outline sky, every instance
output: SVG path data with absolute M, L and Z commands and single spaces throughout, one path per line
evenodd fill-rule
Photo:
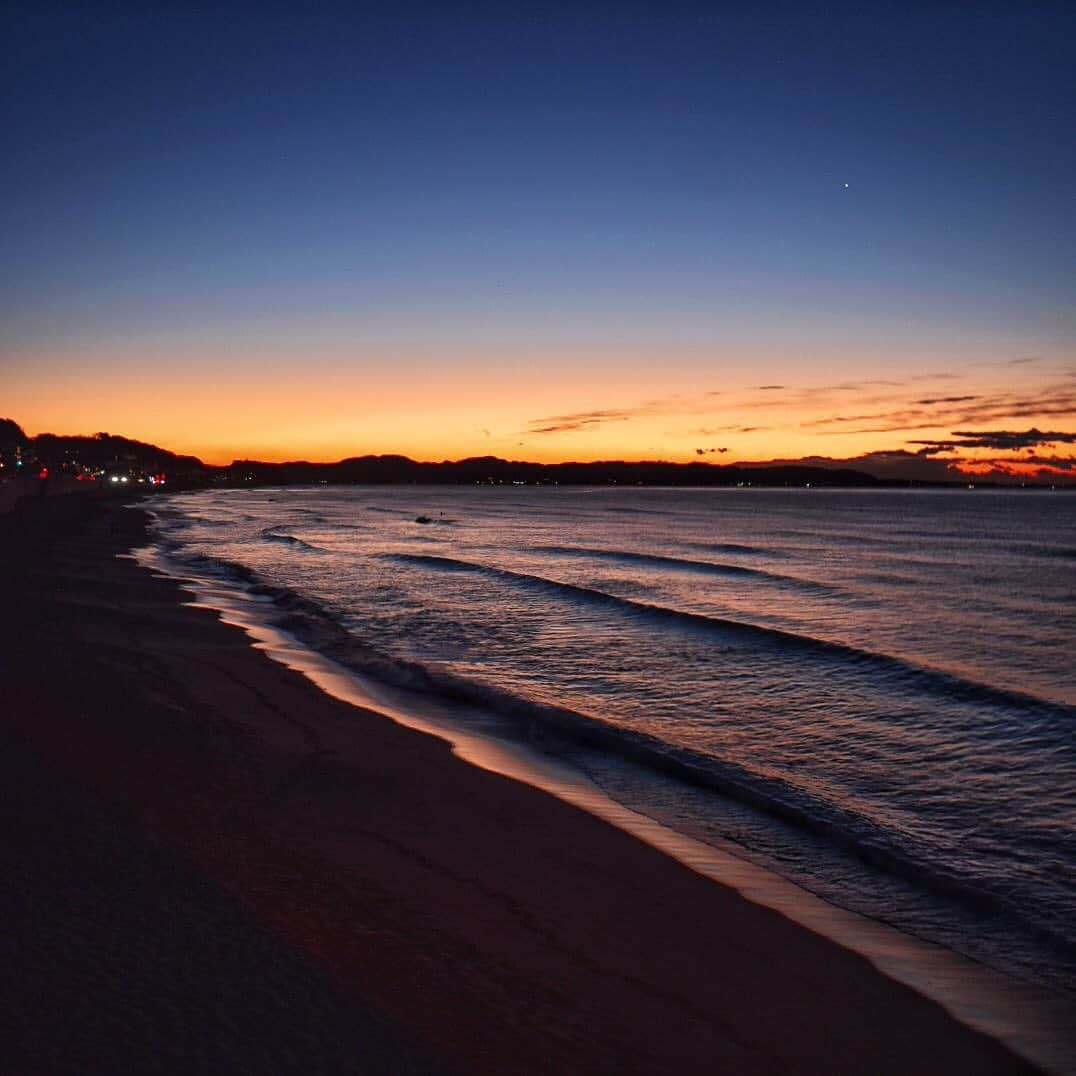
M 1072 475 L 1076 463 L 1076 13 L 1045 5 L 630 4 L 413 5 L 404 16 L 371 6 L 212 5 L 195 15 L 176 6 L 6 5 L 0 18 L 0 411 L 32 433 L 121 433 L 219 463 L 242 457 L 322 460 L 389 451 L 429 460 L 484 455 L 530 460 L 661 459 L 679 461 L 856 460 L 888 473 Z

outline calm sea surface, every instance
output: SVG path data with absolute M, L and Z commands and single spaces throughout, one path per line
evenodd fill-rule
M 1039 983 L 1076 992 L 1076 495 L 1020 491 L 878 492 L 495 487 L 313 488 L 211 492 L 155 501 L 160 548 L 181 571 L 241 590 L 258 616 L 366 676 L 425 699 L 465 703 L 503 731 L 582 770 L 613 798 L 691 836 L 754 860 L 831 901 Z

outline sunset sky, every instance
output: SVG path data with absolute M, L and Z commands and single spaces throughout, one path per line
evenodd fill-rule
M 1074 473 L 1076 421 L 1076 16 L 1044 5 L 826 5 L 824 15 L 793 5 L 415 5 L 402 17 L 249 5 L 191 17 L 136 4 L 122 9 L 6 6 L 0 20 L 0 252 L 0 412 L 33 433 L 117 432 L 222 463 L 236 457 L 332 459 L 378 451 L 435 459 L 487 454 L 544 461 L 620 458 L 726 462 L 824 457 L 941 473 L 956 459 L 970 470 Z

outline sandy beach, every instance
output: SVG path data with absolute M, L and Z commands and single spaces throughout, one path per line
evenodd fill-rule
M 328 697 L 297 673 L 277 665 L 212 613 L 186 607 L 181 588 L 116 555 L 145 543 L 145 513 L 96 496 L 67 496 L 18 506 L 0 519 L 2 597 L 4 830 L 8 864 L 0 888 L 4 933 L 0 1031 L 11 1072 L 166 1071 L 552 1073 L 1000 1073 L 1033 1071 L 999 1044 L 956 1023 L 941 1007 L 883 976 L 860 957 L 699 875 L 611 826 L 537 790 L 460 762 L 445 743 Z

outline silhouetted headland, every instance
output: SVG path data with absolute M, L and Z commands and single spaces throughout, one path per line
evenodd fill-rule
M 195 456 L 178 454 L 150 443 L 102 432 L 88 437 L 44 433 L 31 438 L 11 419 L 0 419 L 0 478 L 50 476 L 75 480 L 164 485 L 171 489 L 235 486 L 326 484 L 533 485 L 603 485 L 705 487 L 794 487 L 891 488 L 914 486 L 964 486 L 968 480 L 929 482 L 880 477 L 859 469 L 780 463 L 713 464 L 705 462 L 633 461 L 617 460 L 553 463 L 508 460 L 494 456 L 471 457 L 454 461 L 424 462 L 400 454 L 362 455 L 334 462 L 237 460 L 222 466 L 206 464 Z M 998 483 L 977 478 L 975 485 L 988 486 Z

